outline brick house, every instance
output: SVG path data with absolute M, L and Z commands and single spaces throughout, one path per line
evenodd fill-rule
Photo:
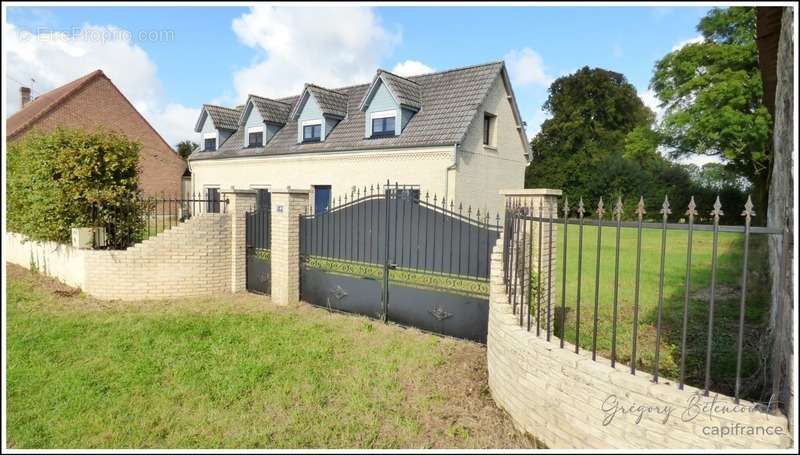
M 155 130 L 113 83 L 100 69 L 87 75 L 43 94 L 31 100 L 29 87 L 20 87 L 21 109 L 7 119 L 7 142 L 17 141 L 34 129 L 46 131 L 60 126 L 90 130 L 101 126 L 118 132 L 142 144 L 140 155 L 140 186 L 144 194 L 151 195 L 161 194 L 174 195 L 181 194 L 181 187 L 184 177 L 188 172 L 186 163 Z

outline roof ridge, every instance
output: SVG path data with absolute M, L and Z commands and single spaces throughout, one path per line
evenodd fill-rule
M 56 90 L 62 89 L 75 83 L 75 85 L 43 107 L 34 115 L 29 119 L 18 126 L 12 131 L 7 133 L 7 138 L 11 138 L 19 134 L 46 115 L 56 107 L 60 105 L 98 77 L 107 77 L 101 69 L 97 69 L 89 73 L 48 91 L 36 98 L 30 101 L 26 106 L 22 106 L 19 111 L 10 116 L 7 120 L 12 118 L 25 109 L 31 107 L 34 102 L 43 96 Z
M 272 101 L 290 106 L 291 106 L 291 103 L 288 103 L 279 99 L 271 98 L 259 95 L 253 94 L 248 94 L 248 97 L 252 97 L 259 98 L 265 100 Z
M 390 71 L 384 70 L 380 68 L 377 69 L 378 73 L 385 73 L 398 78 L 408 81 L 417 85 L 421 85 L 416 81 L 412 80 L 407 77 L 401 76 L 397 74 Z M 423 75 L 427 75 L 432 74 L 434 73 L 427 73 Z
M 227 107 L 213 104 L 208 103 L 204 103 L 203 106 L 204 107 L 212 107 L 224 109 L 228 110 L 237 111 L 238 113 L 238 109 L 234 107 L 234 108 Z
M 405 77 L 379 68 L 379 70 L 409 81 L 419 84 L 415 79 L 417 78 L 426 77 L 458 71 L 499 64 L 505 64 L 504 60 L 497 60 L 491 62 L 476 64 L 455 68 L 439 71 L 423 74 Z M 326 88 L 314 83 L 305 83 L 306 86 L 311 85 L 330 91 L 339 92 L 361 86 L 370 86 L 372 82 L 362 82 L 333 89 Z M 293 98 L 302 95 L 302 90 L 299 94 L 282 97 L 281 99 Z
M 409 76 L 407 79 L 412 80 L 409 78 L 416 78 L 427 77 L 435 75 L 446 74 L 451 72 L 460 71 L 477 68 L 479 67 L 490 66 L 498 64 L 505 64 L 504 60 L 499 60 L 486 63 L 470 65 L 441 71 L 423 74 L 413 76 Z
M 341 89 L 332 89 L 324 87 L 321 86 L 313 83 L 306 83 L 306 87 L 313 87 L 338 94 L 343 96 L 347 96 L 348 95 L 339 91 Z

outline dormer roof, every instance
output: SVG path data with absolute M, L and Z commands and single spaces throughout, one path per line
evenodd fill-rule
M 344 118 L 347 114 L 347 106 L 348 96 L 343 93 L 307 83 L 304 88 L 293 109 L 291 115 L 292 119 L 296 119 L 300 116 L 301 107 L 308 96 L 312 96 L 315 100 L 323 114 L 322 115 L 340 118 Z
M 233 131 L 237 130 L 239 126 L 240 110 L 232 108 L 228 108 L 209 104 L 204 104 L 203 109 L 195 127 L 195 132 L 200 132 L 202 129 L 203 123 L 207 115 L 211 118 L 216 129 L 223 129 Z
M 245 122 L 246 107 L 251 103 L 255 106 L 264 121 L 280 125 L 284 125 L 288 122 L 290 112 L 292 109 L 292 105 L 286 102 L 271 99 L 250 94 L 248 100 L 245 104 L 245 108 L 242 109 L 238 123 L 241 125 Z
M 402 107 L 418 110 L 421 108 L 422 96 L 422 91 L 420 85 L 416 82 L 381 69 L 378 69 L 375 76 L 359 106 L 360 110 L 365 111 L 375 91 L 379 85 L 379 81 L 386 85 L 392 95 L 397 102 Z

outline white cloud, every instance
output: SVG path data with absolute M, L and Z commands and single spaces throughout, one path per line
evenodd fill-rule
M 679 42 L 674 45 L 671 50 L 673 52 L 682 48 L 690 44 L 702 43 L 704 39 L 702 36 L 695 36 L 697 37 L 690 38 Z
M 431 73 L 435 71 L 434 69 L 417 60 L 406 60 L 395 65 L 391 71 L 391 72 L 400 76 L 406 77 L 418 75 Z
M 612 54 L 615 58 L 619 58 L 623 57 L 624 53 L 624 51 L 621 45 L 615 43 L 615 44 L 612 45 Z
M 644 104 L 653 111 L 656 115 L 656 122 L 660 122 L 662 120 L 664 113 L 664 108 L 660 107 L 661 102 L 657 97 L 655 93 L 652 89 L 648 89 L 643 92 L 639 92 L 638 95 Z
M 258 5 L 232 22 L 233 30 L 242 43 L 264 53 L 263 58 L 234 74 L 234 83 L 237 99 L 242 102 L 250 92 L 269 97 L 277 97 L 297 94 L 305 82 L 312 82 L 324 86 L 335 87 L 368 81 L 373 77 L 382 57 L 389 53 L 400 40 L 400 35 L 386 30 L 371 8 L 355 7 L 323 7 L 303 8 L 266 6 Z
M 541 56 L 533 50 L 529 48 L 524 48 L 520 50 L 513 50 L 506 54 L 504 58 L 507 64 L 512 82 L 515 86 L 534 85 L 548 86 L 552 82 L 552 78 L 546 74 L 544 65 Z
M 183 139 L 194 137 L 193 128 L 198 110 L 177 104 L 164 105 L 163 100 L 163 89 L 157 77 L 157 67 L 144 50 L 132 42 L 131 35 L 124 30 L 111 26 L 84 25 L 79 33 L 47 32 L 32 34 L 17 27 L 13 24 L 6 23 L 3 35 L 7 52 L 7 116 L 19 110 L 19 88 L 21 84 L 30 85 L 30 78 L 36 80 L 32 85 L 34 97 L 101 68 L 105 73 L 140 112 L 171 145 Z
M 542 124 L 551 116 L 539 108 L 531 115 L 524 117 L 528 119 L 526 122 L 526 133 L 529 140 L 533 138 L 541 129 Z

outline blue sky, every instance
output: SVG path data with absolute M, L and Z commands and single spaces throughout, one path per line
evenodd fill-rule
M 532 135 L 545 116 L 541 111 L 550 81 L 586 65 L 607 68 L 624 74 L 649 105 L 654 105 L 648 85 L 654 62 L 681 43 L 697 37 L 696 25 L 708 7 L 413 7 L 333 8 L 161 7 L 75 7 L 53 8 L 8 7 L 4 36 L 7 58 L 7 116 L 17 109 L 18 86 L 35 78 L 34 91 L 40 93 L 101 67 L 167 139 L 173 142 L 190 134 L 200 106 L 206 102 L 235 105 L 249 93 L 280 97 L 297 91 L 305 81 L 330 86 L 367 82 L 377 67 L 411 73 L 432 69 L 441 70 L 503 59 L 507 61 L 520 108 Z M 128 35 L 113 34 L 108 31 L 126 31 Z

